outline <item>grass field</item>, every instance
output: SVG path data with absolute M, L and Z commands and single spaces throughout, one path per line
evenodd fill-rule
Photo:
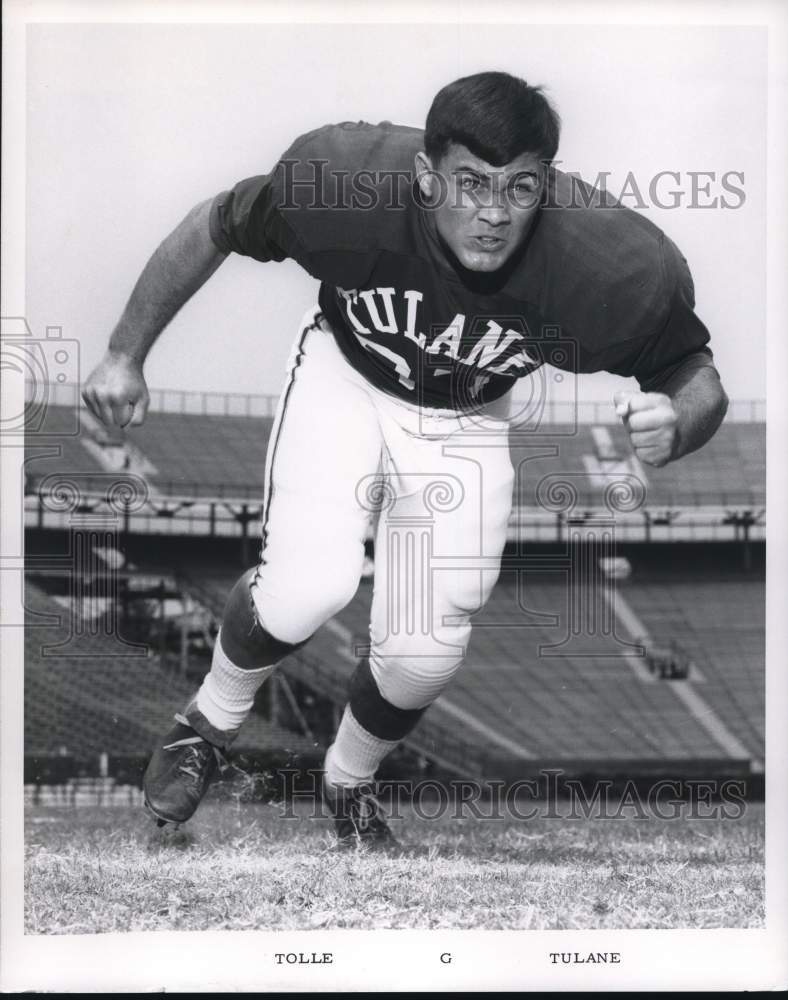
M 187 826 L 158 831 L 142 809 L 95 807 L 59 808 L 32 807 L 27 810 L 26 932 L 50 934 L 159 930 L 365 928 L 681 928 L 762 927 L 764 923 L 763 806 L 750 804 L 740 819 L 619 820 L 538 818 L 534 820 L 424 819 L 408 813 L 392 826 L 407 849 L 402 857 L 333 852 L 330 822 L 306 817 L 283 819 L 280 806 L 207 800 Z

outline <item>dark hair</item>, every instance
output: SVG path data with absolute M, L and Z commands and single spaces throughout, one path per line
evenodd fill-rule
M 524 80 L 504 72 L 485 72 L 458 79 L 441 89 L 434 99 L 427 117 L 424 140 L 427 154 L 436 166 L 452 142 L 464 145 L 473 153 L 494 166 L 503 166 L 522 153 L 531 152 L 547 162 L 554 158 L 558 148 L 561 122 L 558 113 L 550 104 L 539 86 L 529 86 Z

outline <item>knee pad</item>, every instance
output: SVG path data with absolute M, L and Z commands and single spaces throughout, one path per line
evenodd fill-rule
M 441 593 L 441 605 L 432 609 L 428 630 L 414 631 L 402 627 L 402 615 L 393 623 L 380 614 L 373 614 L 372 641 L 370 663 L 372 674 L 383 697 L 401 709 L 425 708 L 437 698 L 452 680 L 464 660 L 471 633 L 470 612 L 480 606 L 483 595 L 477 578 L 473 586 L 460 588 L 454 583 L 450 602 L 446 590 Z
M 363 544 L 359 543 L 355 546 L 317 546 L 314 551 L 295 545 L 288 551 L 272 554 L 267 550 L 265 559 L 260 565 L 252 582 L 252 596 L 259 620 L 263 627 L 284 641 L 297 645 L 305 641 L 321 626 L 349 603 L 358 588 L 364 552 Z
M 500 573 L 500 567 L 495 569 L 473 570 L 463 570 L 450 574 L 446 574 L 446 579 L 440 581 L 436 604 L 436 621 L 435 626 L 439 631 L 444 625 L 444 618 L 449 622 L 460 625 L 471 615 L 476 613 L 487 604 Z
M 372 673 L 369 661 L 365 658 L 358 665 L 351 681 L 349 703 L 351 712 L 356 721 L 369 733 L 381 740 L 390 741 L 399 741 L 412 730 L 427 708 L 409 709 L 399 708 L 384 698 Z
M 463 655 L 415 655 L 406 653 L 381 655 L 373 649 L 370 659 L 370 669 L 378 689 L 383 697 L 401 710 L 415 710 L 424 711 L 445 689 L 458 671 L 463 661 Z
M 241 669 L 255 669 L 277 663 L 290 653 L 304 645 L 312 635 L 297 643 L 290 643 L 276 638 L 261 624 L 252 597 L 251 588 L 257 569 L 252 567 L 236 582 L 227 600 L 221 627 L 221 641 L 222 647 L 229 660 Z

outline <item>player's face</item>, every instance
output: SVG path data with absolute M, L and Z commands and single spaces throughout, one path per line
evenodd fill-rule
M 437 206 L 431 209 L 440 237 L 462 266 L 472 271 L 491 272 L 502 267 L 524 240 L 539 204 L 544 168 L 535 154 L 524 153 L 502 167 L 491 166 L 460 144 L 452 144 L 439 162 L 434 165 L 425 154 L 419 154 L 417 165 L 421 190 L 428 203 Z

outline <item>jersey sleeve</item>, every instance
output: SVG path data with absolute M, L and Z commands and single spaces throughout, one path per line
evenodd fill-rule
M 713 367 L 713 355 L 709 346 L 710 336 L 708 330 L 695 312 L 694 283 L 686 260 L 672 240 L 663 235 L 660 248 L 664 285 L 664 295 L 667 305 L 666 314 L 653 334 L 633 342 L 627 355 L 614 370 L 618 374 L 633 376 L 637 379 L 643 391 L 658 391 L 665 386 L 679 369 Z
M 275 172 L 242 180 L 231 189 L 218 194 L 212 204 L 209 218 L 210 234 L 215 245 L 225 253 L 233 252 L 250 257 L 262 262 L 281 261 L 290 257 L 298 260 L 300 256 L 300 243 L 278 209 L 279 197 Z
M 413 158 L 421 143 L 421 130 L 386 123 L 345 123 L 324 125 L 295 139 L 268 174 L 246 178 L 214 199 L 210 214 L 210 234 L 216 246 L 225 252 L 235 252 L 264 262 L 292 259 L 317 280 L 333 286 L 356 288 L 368 279 L 382 253 L 410 253 L 415 240 L 410 185 L 402 190 L 411 172 Z

